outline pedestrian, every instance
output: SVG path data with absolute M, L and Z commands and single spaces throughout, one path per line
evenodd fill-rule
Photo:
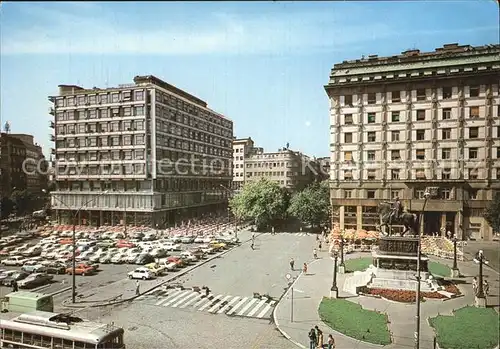
M 275 229 L 273 225 L 272 228 L 272 235 L 275 235 Z
M 208 286 L 205 288 L 205 296 L 208 297 L 210 292 L 210 290 Z
M 320 241 L 318 245 L 319 250 L 323 249 L 322 248 L 322 242 Z
M 323 333 L 316 324 L 315 328 L 316 332 L 317 344 L 317 348 L 323 348 Z
M 252 233 L 252 241 L 255 241 L 255 233 Z
M 254 250 L 254 241 L 252 241 L 251 245 L 251 249 Z
M 332 335 L 330 334 L 329 334 L 327 343 L 328 347 L 326 348 L 331 349 L 335 349 L 335 341 Z
M 12 283 L 12 290 L 13 292 L 17 292 L 18 290 L 18 284 L 16 280 L 15 279 Z
M 317 259 L 317 250 L 315 247 L 313 250 L 313 255 L 314 259 Z
M 489 284 L 486 279 L 484 279 L 483 284 L 483 291 L 486 296 L 488 296 L 489 292 Z
M 290 265 L 291 270 L 294 271 L 294 260 L 295 259 L 291 258 L 289 263 Z
M 136 282 L 136 288 L 135 292 L 136 296 L 139 296 L 140 294 L 140 284 L 138 279 Z
M 316 345 L 317 341 L 316 333 L 313 327 L 309 332 L 308 337 L 309 337 L 310 349 L 316 349 Z
M 299 229 L 300 233 L 302 233 L 302 225 Z
M 476 277 L 474 277 L 472 282 L 472 286 L 474 294 L 478 293 L 477 292 L 477 290 L 478 282 Z
M 307 274 L 307 272 L 308 268 L 306 263 L 304 261 L 303 268 L 303 273 L 306 274 Z

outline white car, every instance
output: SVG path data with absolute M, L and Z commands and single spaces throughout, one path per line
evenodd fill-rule
M 142 252 L 135 252 L 128 254 L 125 260 L 125 262 L 129 264 L 133 264 L 138 257 Z
M 168 251 L 181 250 L 181 248 L 180 244 L 175 244 L 174 242 L 170 241 L 163 243 L 162 246 L 163 248 Z
M 6 266 L 20 266 L 24 265 L 27 260 L 25 257 L 21 256 L 13 256 L 3 260 L 1 263 Z
M 191 261 L 189 262 L 194 262 L 198 260 L 198 258 L 192 253 L 188 251 L 185 251 L 180 253 L 180 257 L 184 260 Z
M 111 263 L 116 264 L 120 264 L 126 261 L 126 259 L 128 256 L 128 254 L 126 253 L 119 253 L 112 256 Z
M 203 243 L 204 241 L 204 236 L 199 236 L 195 238 L 194 241 L 196 243 Z
M 195 239 L 195 237 L 190 235 L 188 236 L 183 236 L 181 239 L 181 243 L 190 244 L 188 243 L 193 243 Z
M 167 255 L 167 251 L 165 249 L 161 248 L 154 248 L 150 253 L 151 256 L 155 258 L 161 258 L 166 256 Z
M 204 236 L 202 240 L 203 243 L 210 243 L 214 238 L 214 236 L 212 235 L 206 235 L 208 236 Z
M 138 268 L 128 273 L 128 277 L 131 279 L 141 279 L 143 280 L 152 279 L 155 277 L 153 272 L 148 269 L 149 268 L 141 267 L 143 268 Z
M 210 254 L 214 253 L 215 250 L 211 247 L 210 246 L 205 244 L 206 245 L 201 245 L 196 247 L 198 248 L 204 253 Z

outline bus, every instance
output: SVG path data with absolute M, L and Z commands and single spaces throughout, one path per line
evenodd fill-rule
M 25 313 L 33 311 L 42 311 L 53 312 L 53 298 L 51 295 L 47 295 L 39 293 L 23 291 L 8 293 L 4 298 L 4 302 L 8 311 L 18 313 Z
M 0 320 L 0 348 L 19 349 L 124 349 L 124 329 L 110 324 L 105 324 L 82 319 L 68 314 L 39 311 L 35 311 L 30 313 L 22 314 L 10 320 Z

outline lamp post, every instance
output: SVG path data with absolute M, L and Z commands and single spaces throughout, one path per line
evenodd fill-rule
M 334 298 L 338 298 L 338 294 L 337 277 L 337 270 L 338 252 L 333 250 L 334 264 L 333 278 L 331 290 L 331 297 Z
M 454 236 L 452 242 L 453 240 L 453 262 L 452 273 L 452 277 L 459 277 L 460 275 L 457 262 L 457 238 L 458 237 Z
M 483 281 L 483 264 L 489 264 L 489 261 L 485 259 L 483 252 L 483 250 L 479 250 L 474 259 L 475 263 L 479 264 L 479 277 L 477 289 L 475 296 L 475 303 L 476 307 L 486 307 L 487 303 L 487 301 L 486 296 L 484 292 Z
M 75 272 L 76 266 L 76 223 L 77 217 L 80 211 L 84 208 L 91 202 L 95 200 L 99 197 L 108 193 L 110 191 L 104 191 L 91 199 L 85 202 L 81 207 L 77 209 L 72 218 L 72 226 L 73 224 L 72 231 L 72 303 L 76 303 L 76 276 Z M 57 197 L 54 196 L 52 197 L 70 210 L 72 209 L 65 203 Z
M 227 192 L 227 193 L 231 194 L 234 192 L 223 185 L 219 184 L 219 186 Z M 228 220 L 230 220 L 230 214 L 229 199 L 229 195 L 228 197 L 227 212 Z M 238 225 L 239 224 L 235 223 L 235 237 L 237 240 L 238 236 Z
M 421 266 L 420 268 L 421 260 L 421 237 L 423 234 L 424 226 L 423 222 L 425 209 L 427 202 L 431 195 L 427 188 L 424 194 L 424 202 L 422 210 L 420 214 L 420 225 L 418 237 L 417 250 L 417 275 L 416 280 L 417 278 L 416 301 L 416 321 L 415 344 L 415 348 L 418 349 L 420 348 L 420 298 L 421 276 Z
M 339 269 L 339 273 L 345 273 L 344 254 L 344 240 L 343 235 L 344 231 L 342 231 L 340 235 L 340 260 Z

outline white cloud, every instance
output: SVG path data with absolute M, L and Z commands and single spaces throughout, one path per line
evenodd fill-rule
M 311 126 L 311 122 L 310 121 L 306 121 L 305 124 L 306 127 L 310 127 Z

